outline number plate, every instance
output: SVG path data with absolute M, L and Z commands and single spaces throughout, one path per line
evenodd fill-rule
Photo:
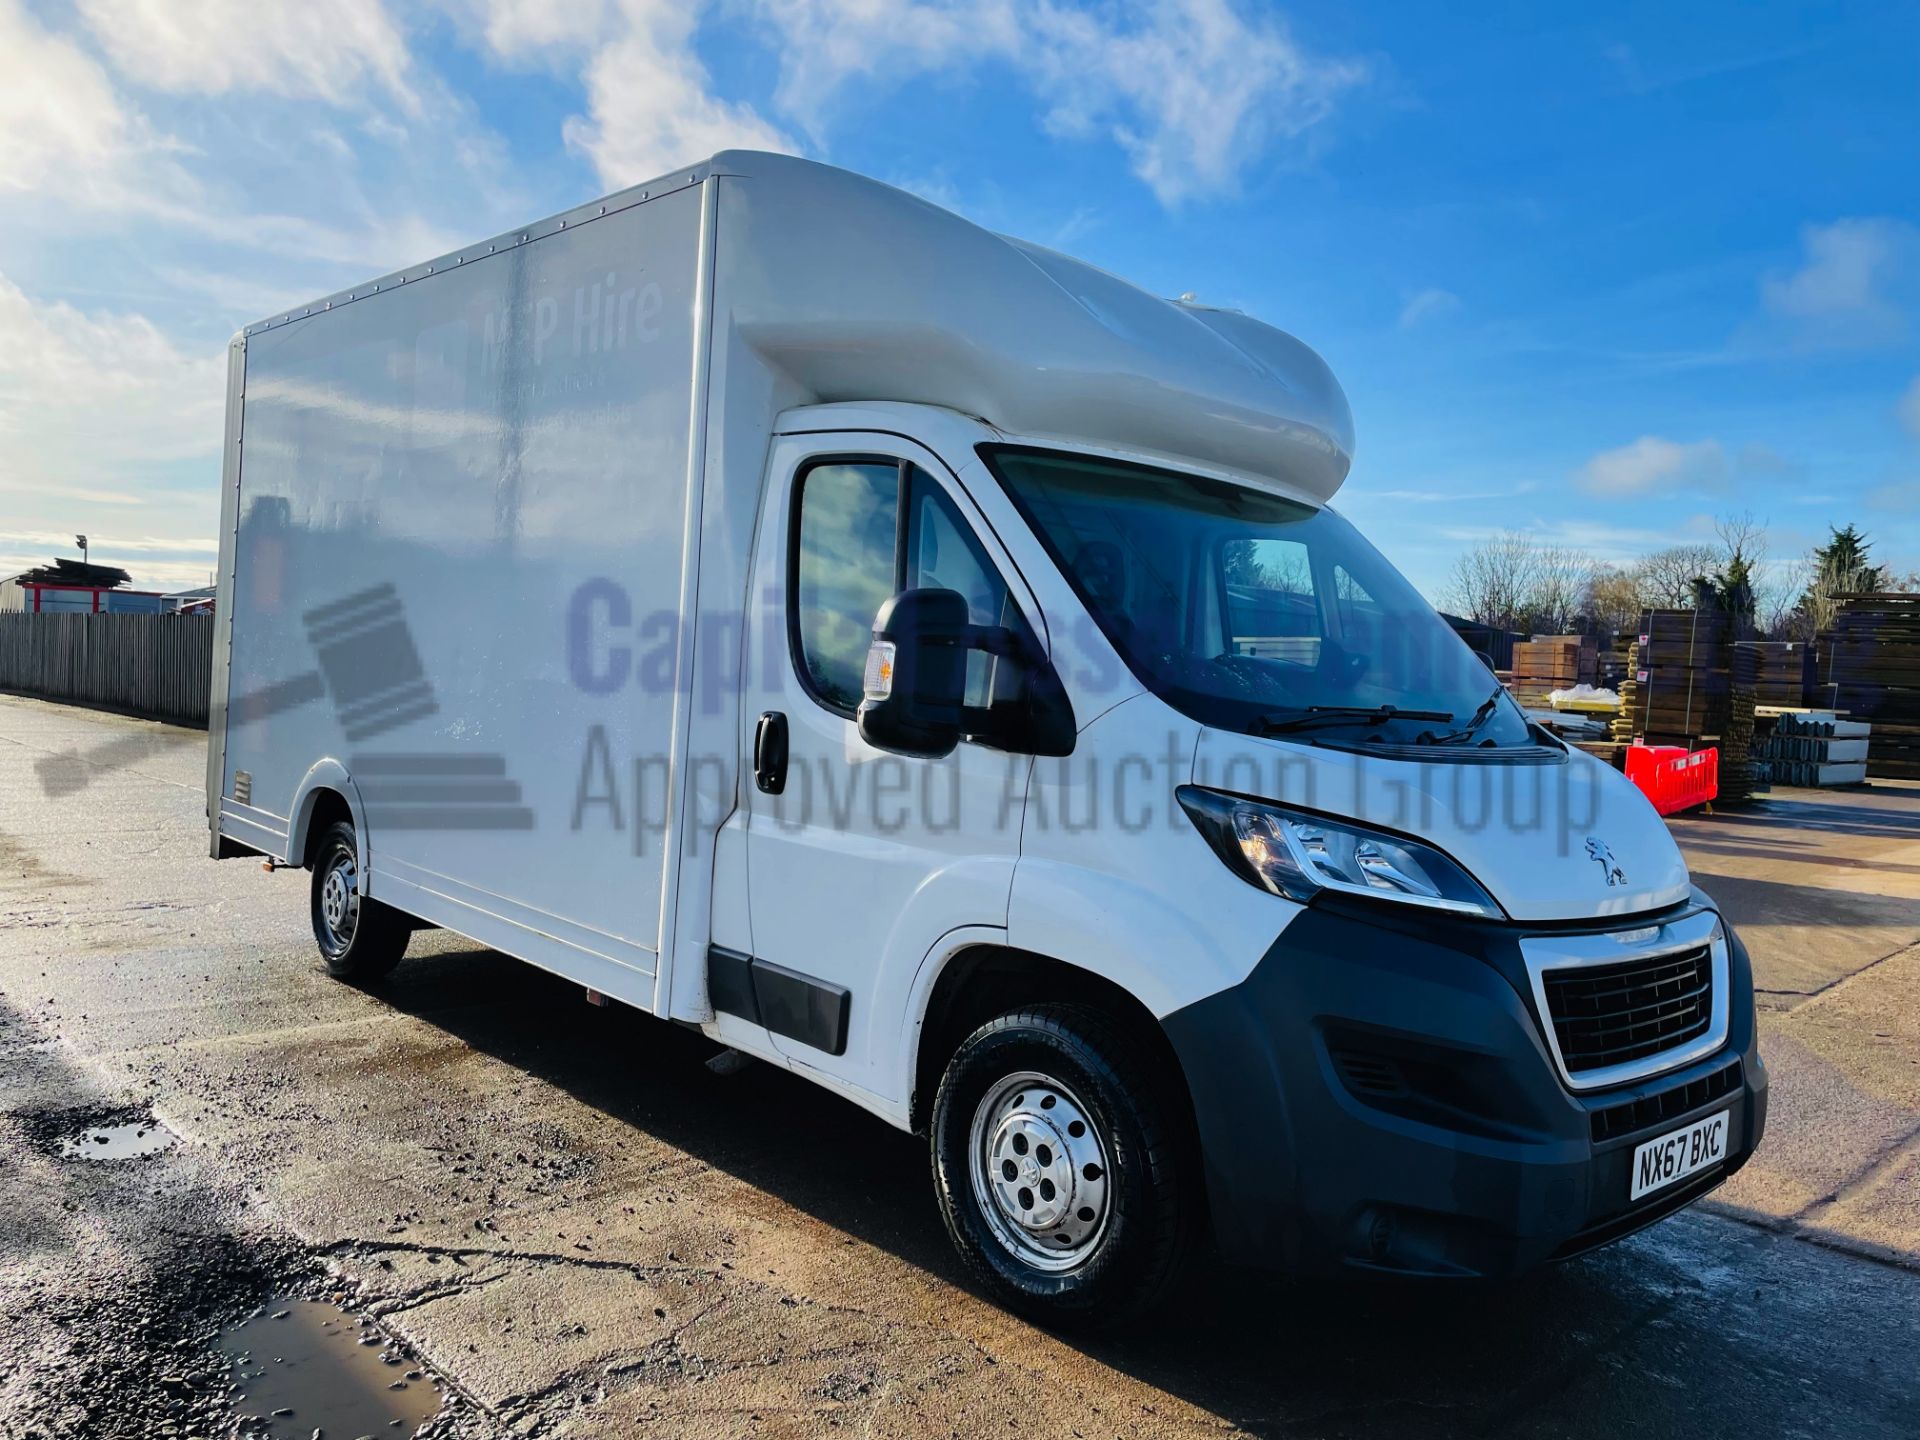
M 1634 1201 L 1721 1161 L 1726 1156 L 1730 1111 L 1722 1111 L 1714 1115 L 1642 1144 L 1634 1149 L 1630 1183 L 1630 1201 Z

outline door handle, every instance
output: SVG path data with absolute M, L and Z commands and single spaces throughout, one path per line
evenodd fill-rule
M 769 711 L 760 715 L 755 732 L 753 758 L 756 786 L 763 793 L 774 795 L 783 794 L 788 769 L 789 741 L 787 718 L 783 712 Z

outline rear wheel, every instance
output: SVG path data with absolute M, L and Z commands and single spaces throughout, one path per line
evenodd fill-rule
M 935 1182 L 949 1234 L 978 1280 L 1004 1304 L 1047 1323 L 1084 1325 L 1120 1322 L 1159 1301 L 1176 1279 L 1199 1215 L 1184 1108 L 1162 1058 L 1099 1011 L 1076 1006 L 1042 1005 L 998 1017 L 969 1036 L 950 1061 L 934 1104 L 932 1139 Z
M 311 914 L 314 935 L 328 972 L 338 978 L 361 981 L 376 979 L 390 972 L 405 953 L 410 931 L 405 916 L 362 894 L 360 849 L 353 825 L 335 821 L 320 837 L 312 867 Z

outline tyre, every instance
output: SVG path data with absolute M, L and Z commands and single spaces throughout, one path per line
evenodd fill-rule
M 978 1282 L 1000 1302 L 1043 1323 L 1077 1327 L 1121 1323 L 1161 1301 L 1177 1277 L 1200 1217 L 1195 1152 L 1186 1106 L 1164 1059 L 1097 1010 L 1070 1005 L 1040 1005 L 1000 1016 L 969 1035 L 950 1060 L 935 1097 L 931 1141 L 935 1187 L 949 1235 Z
M 328 973 L 338 978 L 356 981 L 372 981 L 390 972 L 404 955 L 411 930 L 405 916 L 359 892 L 360 862 L 356 832 L 349 822 L 334 822 L 322 835 L 315 853 L 311 883 L 311 917 L 314 934 Z

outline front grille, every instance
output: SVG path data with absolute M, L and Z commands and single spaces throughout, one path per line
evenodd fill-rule
M 1569 1076 L 1601 1070 L 1661 1053 L 1705 1034 L 1711 1025 L 1712 999 L 1711 947 L 1704 945 L 1692 950 L 1610 964 L 1546 970 L 1540 977 L 1562 1061 Z
M 1598 1143 L 1652 1128 L 1732 1094 L 1741 1085 L 1741 1065 L 1737 1060 L 1721 1069 L 1683 1085 L 1674 1086 L 1652 1095 L 1595 1110 L 1591 1114 L 1592 1139 Z

